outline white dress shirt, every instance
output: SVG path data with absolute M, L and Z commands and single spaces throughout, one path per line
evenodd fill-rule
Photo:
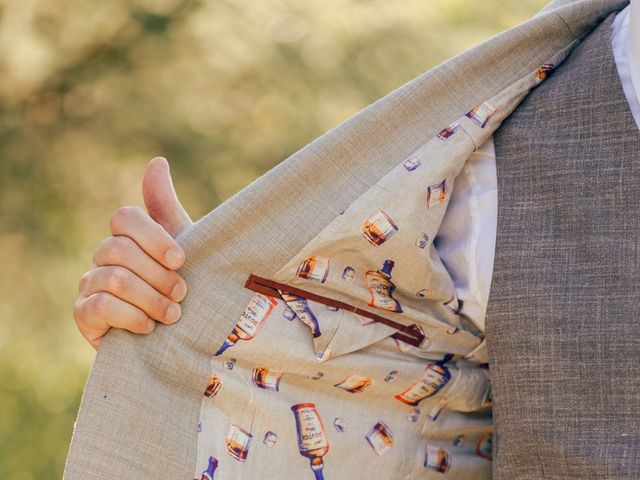
M 455 284 L 458 296 L 463 302 L 463 312 L 471 318 L 478 327 L 484 330 L 484 322 L 493 270 L 496 234 L 497 208 L 497 184 L 494 141 L 492 136 L 480 146 L 469 158 L 460 174 L 455 181 L 448 208 L 434 243 Z M 617 14 L 612 24 L 611 35 L 612 45 L 616 66 L 627 100 L 636 123 L 640 130 L 640 105 L 633 84 L 640 86 L 640 79 L 634 77 L 632 82 L 628 58 L 628 33 L 630 4 Z

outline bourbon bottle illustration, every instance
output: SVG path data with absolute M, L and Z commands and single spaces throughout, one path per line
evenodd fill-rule
M 218 465 L 218 461 L 215 457 L 211 456 L 208 461 L 208 465 L 207 469 L 203 472 L 201 478 L 198 480 L 214 480 L 215 470 L 217 469 Z
M 309 306 L 306 298 L 301 297 L 285 292 L 280 292 L 282 298 L 297 316 L 297 317 L 311 328 L 314 338 L 319 337 L 321 334 L 320 327 L 317 318 Z
M 266 296 L 261 294 L 257 294 L 253 296 L 238 322 L 221 347 L 213 356 L 218 356 L 232 346 L 236 344 L 238 340 L 243 340 L 248 341 L 254 338 L 274 308 L 278 304 L 275 298 Z
M 329 273 L 330 261 L 329 257 L 317 256 L 313 256 L 307 258 L 300 264 L 296 273 L 298 277 L 321 283 L 325 282 Z
M 391 280 L 391 271 L 394 266 L 394 261 L 390 260 L 385 260 L 381 270 L 370 270 L 365 273 L 365 278 L 371 297 L 370 301 L 368 305 L 374 307 L 395 312 L 401 312 L 403 311 L 399 303 L 392 296 L 395 286 Z
M 329 449 L 329 445 L 322 420 L 316 408 L 315 404 L 311 402 L 292 405 L 291 409 L 295 416 L 298 439 L 298 446 L 300 454 L 310 459 L 310 465 L 316 480 L 324 480 L 323 471 L 323 458 L 327 453 Z
M 420 378 L 401 392 L 395 395 L 396 399 L 406 404 L 413 406 L 417 406 L 421 400 L 433 396 L 443 388 L 447 384 L 451 377 L 449 369 L 442 364 L 449 359 L 440 362 L 428 364 Z
M 398 231 L 398 228 L 394 222 L 385 211 L 379 209 L 364 222 L 361 227 L 361 233 L 372 245 L 377 246 L 382 244 Z
M 266 367 L 259 366 L 254 368 L 252 376 L 253 383 L 258 387 L 264 389 L 274 391 L 279 391 L 280 380 L 284 372 L 280 371 L 275 371 L 270 369 Z
M 427 444 L 425 447 L 425 452 L 424 467 L 440 473 L 446 473 L 449 469 L 451 465 L 450 457 L 448 453 L 445 449 L 435 446 Z
M 237 425 L 230 424 L 228 434 L 227 434 L 225 446 L 228 453 L 237 460 L 241 462 L 246 462 L 247 457 L 252 438 L 252 434 Z
M 394 438 L 389 428 L 383 421 L 378 421 L 365 436 L 367 441 L 378 456 L 384 455 L 395 443 Z

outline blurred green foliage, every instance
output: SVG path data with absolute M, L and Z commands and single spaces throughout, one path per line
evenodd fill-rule
M 179 194 L 194 220 L 308 143 L 384 95 L 446 59 L 528 19 L 548 2 L 544 0 L 406 0 L 398 3 L 381 0 L 333 0 L 301 2 L 286 0 L 183 1 L 159 0 L 92 2 L 84 0 L 0 0 L 0 248 L 2 264 L 0 314 L 0 478 L 8 480 L 60 479 L 81 394 L 95 352 L 78 333 L 71 313 L 79 277 L 90 268 L 93 250 L 108 233 L 108 218 L 122 204 L 141 204 L 140 181 L 147 161 L 158 154 L 169 158 Z

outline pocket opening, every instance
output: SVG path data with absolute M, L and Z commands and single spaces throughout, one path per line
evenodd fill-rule
M 391 337 L 414 346 L 419 347 L 423 342 L 425 338 L 424 332 L 416 324 L 406 325 L 402 324 L 373 313 L 343 302 L 300 289 L 289 285 L 271 280 L 250 273 L 247 279 L 244 286 L 249 289 L 255 292 L 272 297 L 282 298 L 279 291 L 286 292 L 301 297 L 329 306 L 352 312 L 356 314 L 373 320 L 391 327 L 397 330 Z

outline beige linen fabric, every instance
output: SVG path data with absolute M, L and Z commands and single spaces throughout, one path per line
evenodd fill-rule
M 469 155 L 493 133 L 521 100 L 568 56 L 573 48 L 608 14 L 627 5 L 628 1 L 554 1 L 531 19 L 444 62 L 392 92 L 295 153 L 186 230 L 178 239 L 188 254 L 182 273 L 190 286 L 181 321 L 171 326 L 159 325 L 150 336 L 138 336 L 114 329 L 104 338 L 86 385 L 65 469 L 65 479 L 162 478 L 207 478 L 207 468 L 216 479 L 299 478 L 434 478 L 479 479 L 491 477 L 490 392 L 483 318 L 468 317 L 455 297 L 452 281 L 433 244 L 457 176 Z M 415 346 L 393 337 L 399 329 L 372 320 L 374 316 L 410 327 L 403 333 L 423 339 Z M 282 286 L 271 293 L 244 286 L 251 274 Z

